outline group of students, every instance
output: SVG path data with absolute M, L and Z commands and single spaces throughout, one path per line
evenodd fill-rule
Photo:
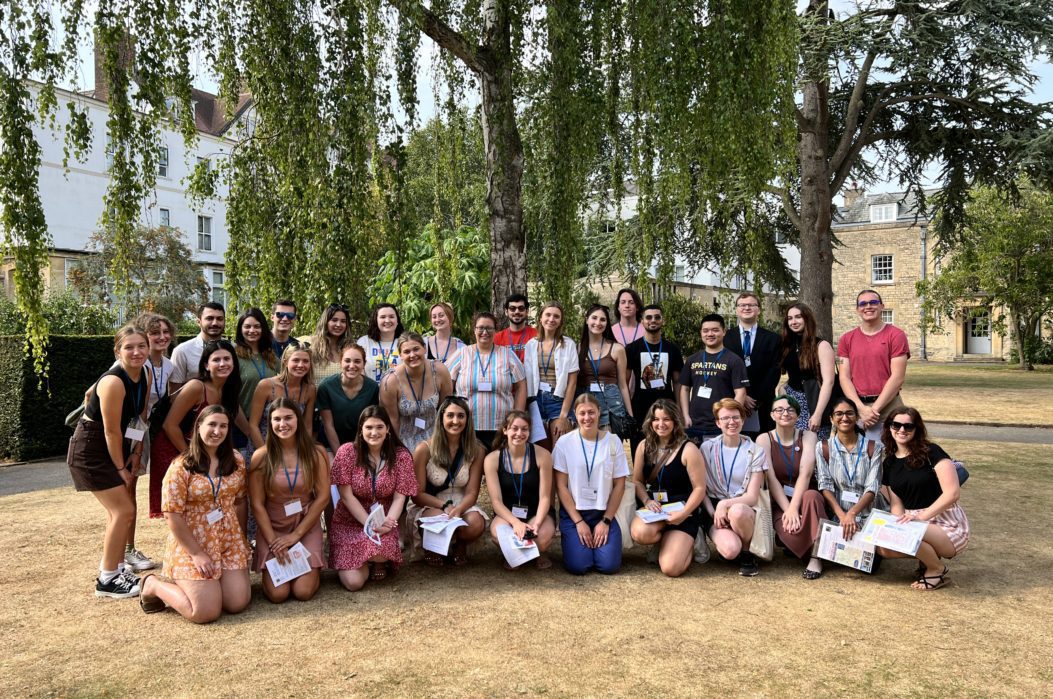
M 94 493 L 109 515 L 95 595 L 120 598 L 137 596 L 147 613 L 171 608 L 198 623 L 243 610 L 250 600 L 249 566 L 262 574 L 264 595 L 272 602 L 313 597 L 326 564 L 349 591 L 385 577 L 421 548 L 420 519 L 442 515 L 462 519 L 446 556 L 423 551 L 428 565 L 463 565 L 487 528 L 495 541 L 504 525 L 538 547 L 537 567 L 552 565 L 545 553 L 559 533 L 564 568 L 573 573 L 618 571 L 625 537 L 651 548 L 663 573 L 676 577 L 709 554 L 708 538 L 721 558 L 738 563 L 740 575 L 757 575 L 758 563 L 749 552 L 760 491 L 769 490 L 776 534 L 785 549 L 806 562 L 803 578 L 819 578 L 823 561 L 811 555 L 822 519 L 835 519 L 850 538 L 878 505 L 903 519 L 928 521 L 914 587 L 931 591 L 947 583 L 945 560 L 965 548 L 969 535 L 954 464 L 940 448 L 928 441 L 922 417 L 897 399 L 906 360 L 884 326 L 867 325 L 876 305 L 864 291 L 857 300 L 863 339 L 850 342 L 838 376 L 829 342 L 816 337 L 814 314 L 801 302 L 787 308 L 781 338 L 758 326 L 759 298 L 747 292 L 735 300 L 740 332 L 727 333 L 722 315 L 707 315 L 700 326 L 703 349 L 687 358 L 662 334 L 663 310 L 626 288 L 616 296 L 616 324 L 602 304 L 588 308 L 578 344 L 563 333 L 563 307 L 554 301 L 540 307 L 537 330 L 529 325 L 527 297 L 513 294 L 505 303 L 506 329 L 488 311 L 474 314 L 472 345 L 452 336 L 453 309 L 441 302 L 431 307 L 432 336 L 404 331 L 397 308 L 385 303 L 372 311 L 366 335 L 352 342 L 348 309 L 336 303 L 323 310 L 315 334 L 295 340 L 296 304 L 285 299 L 274 304 L 270 319 L 251 307 L 237 319 L 233 343 L 226 340 L 224 307 L 208 302 L 198 310 L 199 335 L 166 356 L 175 333 L 171 320 L 147 312 L 116 333 L 115 363 L 87 393 L 85 410 L 70 442 L 68 461 L 75 487 Z M 166 518 L 170 531 L 164 555 L 165 581 L 149 571 L 157 565 L 135 546 L 136 480 L 149 471 L 150 516 Z M 673 502 L 685 505 L 657 523 L 633 517 L 627 534 L 617 520 L 629 485 L 637 506 L 657 512 Z M 276 586 L 265 563 L 307 551 L 311 572 Z M 875 358 L 851 349 L 875 344 L 891 356 L 888 372 L 870 366 Z M 383 507 L 384 523 L 367 531 L 366 521 L 375 506 Z M 477 505 L 485 482 L 493 515 Z M 854 377 L 886 384 L 855 389 Z M 630 440 L 631 465 L 622 438 Z

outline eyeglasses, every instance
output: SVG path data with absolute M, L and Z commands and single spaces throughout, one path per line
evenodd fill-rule
M 759 308 L 759 304 L 751 303 L 739 303 L 736 307 L 746 309 L 751 308 Z
M 890 431 L 903 431 L 909 433 L 914 432 L 917 426 L 913 423 L 902 423 L 894 421 L 890 423 Z
M 733 423 L 742 422 L 741 416 L 728 416 L 717 418 L 717 422 L 724 423 Z
M 660 314 L 655 315 L 644 315 L 642 320 L 655 321 L 660 321 L 664 317 Z
M 278 320 L 295 320 L 297 316 L 296 312 L 290 312 L 276 311 L 274 314 Z
M 485 334 L 492 334 L 496 331 L 494 326 L 481 326 L 474 329 L 476 333 Z
M 872 299 L 868 300 L 862 300 L 857 302 L 857 307 L 861 309 L 869 306 L 874 307 L 881 305 L 882 301 L 878 299 Z
M 796 410 L 791 407 L 781 407 L 777 408 L 773 408 L 771 412 L 777 415 L 791 414 L 795 414 Z
M 840 420 L 846 418 L 855 418 L 857 415 L 856 411 L 852 410 L 847 411 L 836 411 L 832 414 L 834 418 Z

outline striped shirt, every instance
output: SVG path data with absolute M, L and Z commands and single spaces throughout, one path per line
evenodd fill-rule
M 849 452 L 840 442 L 836 434 L 827 440 L 830 457 L 829 463 L 824 457 L 822 440 L 816 444 L 816 471 L 819 490 L 831 492 L 840 502 L 844 491 L 855 492 L 861 496 L 867 492 L 875 493 L 875 499 L 865 511 L 859 513 L 865 518 L 873 507 L 883 505 L 883 497 L 879 500 L 878 495 L 881 484 L 881 466 L 883 458 L 883 447 L 881 443 L 866 439 L 863 435 L 859 435 L 855 447 Z M 867 456 L 868 446 L 871 442 L 875 444 L 872 457 Z
M 455 394 L 467 400 L 471 409 L 474 427 L 478 431 L 495 431 L 499 429 L 506 415 L 514 407 L 513 384 L 525 380 L 525 368 L 509 347 L 494 345 L 489 358 L 480 355 L 475 344 L 463 347 L 449 362 L 450 373 L 454 380 Z M 491 391 L 479 391 L 480 383 L 491 383 Z

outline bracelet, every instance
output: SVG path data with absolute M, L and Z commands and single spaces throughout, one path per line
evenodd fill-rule
M 584 521 L 585 520 L 581 519 L 574 522 L 575 526 L 576 526 Z

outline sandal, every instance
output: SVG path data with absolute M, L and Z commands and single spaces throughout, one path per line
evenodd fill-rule
M 165 610 L 168 606 L 157 595 L 147 595 L 142 592 L 146 581 L 150 577 L 155 577 L 155 573 L 148 572 L 140 577 L 140 587 L 139 604 L 144 613 L 151 614 L 160 612 Z
M 424 560 L 427 565 L 434 568 L 443 567 L 445 564 L 445 558 L 439 554 L 429 551 L 424 551 Z
M 464 566 L 468 563 L 467 548 L 466 544 L 459 542 L 454 545 L 452 556 L 453 565 L 460 567 Z
M 382 581 L 387 577 L 388 569 L 387 562 L 375 562 L 370 564 L 370 570 L 369 579 L 372 581 Z
M 822 568 L 817 571 L 809 568 L 805 568 L 802 572 L 802 578 L 809 580 L 814 580 L 818 579 L 822 576 L 824 571 Z M 810 559 L 809 564 L 812 563 Z
M 942 588 L 949 583 L 947 576 L 949 569 L 945 566 L 942 572 L 938 575 L 928 576 L 923 575 L 916 581 L 912 584 L 912 588 L 921 591 L 931 591 Z M 933 580 L 937 582 L 929 582 Z

